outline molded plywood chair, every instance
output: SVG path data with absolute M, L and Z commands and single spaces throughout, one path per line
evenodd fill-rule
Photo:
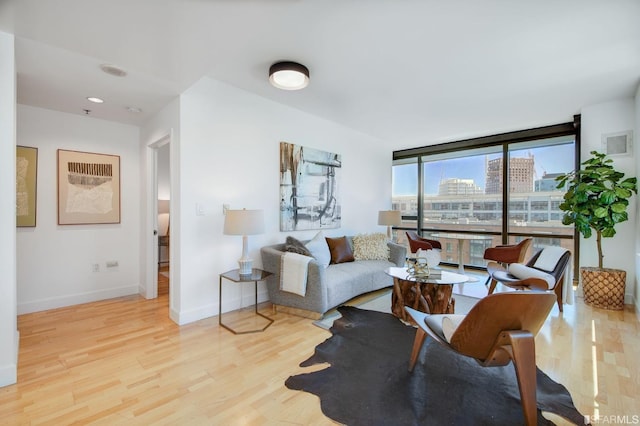
M 553 293 L 532 291 L 500 293 L 488 296 L 478 302 L 467 315 L 430 315 L 405 307 L 418 326 L 415 337 L 408 370 L 412 372 L 427 334 L 439 343 L 460 354 L 476 359 L 482 367 L 503 366 L 513 362 L 516 373 L 524 416 L 527 425 L 535 425 L 537 421 L 535 343 L 534 338 L 542 326 L 555 302 Z
M 556 296 L 559 309 L 562 313 L 563 309 L 562 300 L 565 272 L 571 256 L 571 252 L 565 248 L 549 246 L 544 248 L 536 253 L 526 264 L 518 263 L 512 263 L 506 269 L 504 266 L 494 262 L 489 263 L 487 270 L 491 278 L 491 285 L 489 289 L 489 294 L 493 293 L 497 282 L 501 282 L 503 285 L 520 290 L 534 290 L 553 291 Z
M 506 266 L 512 263 L 521 263 L 524 261 L 524 257 L 532 242 L 532 238 L 528 238 L 521 241 L 520 243 L 511 245 L 500 245 L 493 247 L 487 248 L 484 253 L 484 259 L 494 261 Z M 491 280 L 491 274 L 484 285 L 488 285 Z M 491 282 L 492 286 L 495 287 L 495 283 Z
M 435 249 L 441 249 L 442 247 L 440 242 L 436 240 L 432 240 L 421 237 L 414 231 L 407 231 L 406 235 L 408 239 L 411 252 L 416 253 L 420 249 L 426 250 Z

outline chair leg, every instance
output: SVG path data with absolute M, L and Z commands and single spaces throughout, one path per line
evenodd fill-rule
M 527 426 L 537 425 L 536 380 L 535 347 L 534 335 L 527 331 L 512 331 L 508 333 L 511 345 L 513 362 L 516 373 L 525 421 Z
M 556 294 L 558 306 L 560 312 L 563 312 L 563 293 L 564 279 L 564 275 L 556 285 L 554 289 L 555 294 Z
M 426 332 L 422 328 L 418 327 L 416 330 L 416 334 L 415 337 L 408 371 L 412 372 L 416 363 L 419 354 L 426 337 Z
M 494 291 L 496 287 L 497 283 L 498 282 L 494 279 L 491 279 L 491 283 L 488 290 L 488 295 L 493 294 Z

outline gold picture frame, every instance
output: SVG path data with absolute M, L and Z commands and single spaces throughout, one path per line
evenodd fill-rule
M 17 146 L 16 149 L 16 227 L 35 227 L 37 215 L 37 171 L 38 149 L 33 147 Z
M 120 157 L 116 155 L 103 154 L 57 149 L 58 169 L 57 177 L 58 191 L 58 225 L 95 224 L 113 224 L 120 223 Z

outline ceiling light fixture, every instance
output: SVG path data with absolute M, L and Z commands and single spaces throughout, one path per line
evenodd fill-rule
M 143 111 L 141 109 L 137 107 L 127 106 L 126 109 L 128 112 L 135 113 L 139 113 Z
M 287 90 L 297 90 L 305 88 L 309 83 L 309 71 L 307 67 L 295 62 L 279 62 L 272 64 L 269 70 L 269 80 L 273 86 L 280 89 Z
M 123 77 L 127 75 L 126 71 L 114 65 L 108 64 L 101 64 L 100 67 L 102 71 L 110 75 L 118 77 Z
M 104 101 L 104 100 L 100 98 L 96 97 L 87 97 L 86 99 L 91 102 L 100 104 L 105 102 Z

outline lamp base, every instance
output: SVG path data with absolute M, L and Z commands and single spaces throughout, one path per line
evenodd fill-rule
M 251 275 L 252 273 L 252 259 L 244 259 L 242 258 L 238 260 L 239 268 L 239 274 L 242 275 Z

